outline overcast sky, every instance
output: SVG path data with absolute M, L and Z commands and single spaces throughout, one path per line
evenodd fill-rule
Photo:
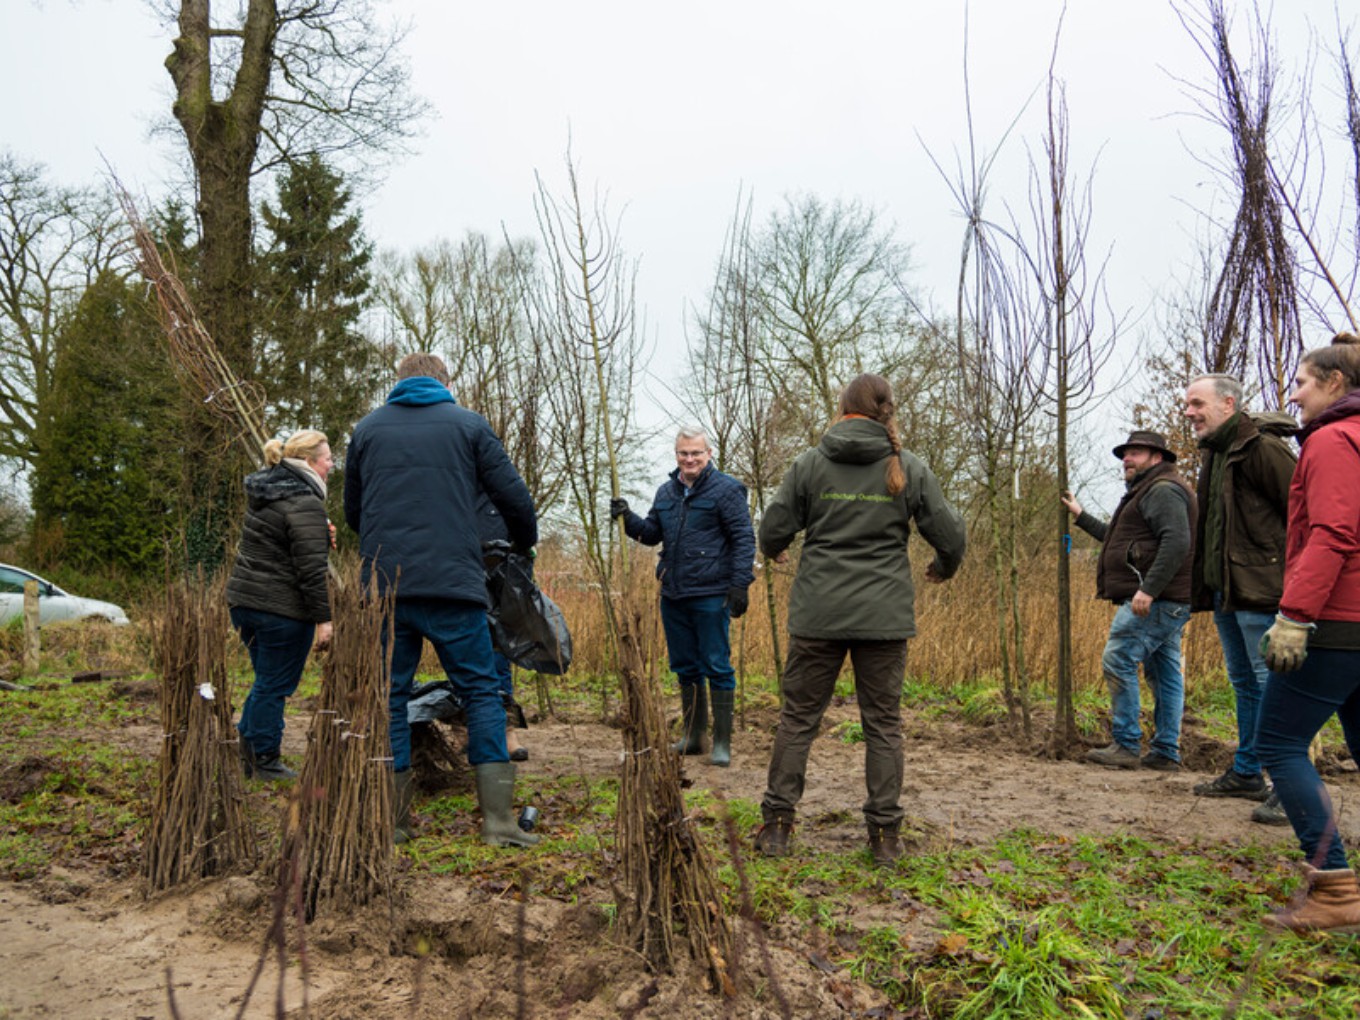
M 445 3 L 440 0 L 400 0 L 378 7 L 413 25 L 406 47 L 417 91 L 436 109 L 412 155 L 394 166 L 376 192 L 362 197 L 367 232 L 382 248 L 408 249 L 472 231 L 533 235 L 534 171 L 560 187 L 568 136 L 586 188 L 599 187 L 622 218 L 621 245 L 642 263 L 637 289 L 657 351 L 653 372 L 674 378 L 689 306 L 703 301 L 739 187 L 753 191 L 760 220 L 795 192 L 862 201 L 911 246 L 915 289 L 938 306 L 949 307 L 963 226 L 924 145 L 949 164 L 964 145 L 964 6 L 961 2 L 744 0 L 667 5 L 632 2 Z M 1072 168 L 1094 168 L 1094 243 L 1109 259 L 1111 297 L 1139 323 L 1125 343 L 1156 327 L 1155 302 L 1191 273 L 1217 183 L 1203 162 L 1225 152 L 1225 140 L 1200 117 L 1188 86 L 1211 81 L 1211 70 L 1169 3 L 1158 0 L 1074 0 L 1066 14 L 1056 67 L 1069 93 Z M 25 159 L 42 161 L 63 184 L 95 182 L 105 158 L 134 190 L 156 197 L 180 176 L 173 138 L 152 139 L 148 127 L 168 112 L 170 89 L 163 63 L 172 35 L 142 0 L 0 0 L 0 143 Z M 1062 5 L 1054 0 L 974 0 L 970 7 L 969 53 L 977 140 L 987 149 L 1021 116 L 993 186 L 996 201 L 1026 202 L 1026 142 L 1039 151 L 1045 75 Z M 1282 72 L 1302 61 L 1311 25 L 1331 47 L 1337 20 L 1332 0 L 1292 0 L 1273 13 Z M 1132 392 L 1111 402 L 1093 441 L 1104 447 L 1124 429 Z M 1316 68 L 1318 104 L 1337 104 L 1330 62 Z

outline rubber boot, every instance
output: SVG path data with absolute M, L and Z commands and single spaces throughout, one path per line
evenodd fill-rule
M 254 778 L 272 782 L 284 782 L 296 779 L 298 773 L 284 764 L 278 752 L 266 754 L 255 754 L 251 770 Z
M 790 841 L 794 826 L 794 816 L 790 814 L 778 814 L 772 819 L 766 822 L 757 833 L 754 841 L 757 851 L 766 857 L 784 857 L 790 853 Z
M 730 765 L 731 755 L 730 745 L 733 722 L 734 702 L 735 692 L 731 690 L 719 690 L 715 689 L 710 692 L 713 718 L 713 733 L 712 750 L 709 761 L 714 766 L 726 767 Z
M 1349 869 L 1318 870 L 1306 866 L 1306 880 L 1309 886 L 1306 901 L 1296 909 L 1287 909 L 1261 919 L 1266 926 L 1299 932 L 1328 931 L 1338 933 L 1360 932 L 1360 886 L 1353 871 Z
M 530 847 L 537 845 L 540 837 L 520 830 L 513 812 L 513 803 L 516 766 L 509 761 L 480 764 L 475 767 L 477 795 L 483 820 L 481 833 L 482 841 L 488 845 Z
M 244 776 L 248 780 L 254 777 L 254 753 L 246 739 L 238 733 L 238 748 Z
M 681 687 L 683 736 L 671 746 L 675 752 L 684 755 L 694 755 L 701 754 L 703 750 L 703 739 L 707 726 L 707 685 L 703 681 Z
M 892 866 L 902 855 L 900 840 L 900 823 L 888 825 L 878 825 L 871 822 L 868 825 L 868 839 L 870 851 L 875 864 L 879 866 Z
M 412 769 L 392 773 L 393 783 L 393 792 L 392 796 L 394 825 L 394 844 L 402 845 L 414 836 L 414 828 L 411 816 L 411 810 L 414 794 L 414 774 Z

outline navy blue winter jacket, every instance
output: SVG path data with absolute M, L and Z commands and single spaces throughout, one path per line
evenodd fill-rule
M 403 380 L 391 391 L 387 403 L 368 414 L 356 427 L 346 453 L 344 501 L 346 521 L 359 534 L 364 582 L 376 568 L 381 591 L 396 582 L 399 598 L 439 598 L 488 605 L 477 507 L 480 494 L 485 493 L 500 511 L 513 543 L 526 549 L 537 543 L 537 519 L 530 493 L 485 418 L 457 405 L 447 388 L 431 377 L 415 377 Z
M 681 598 L 726 594 L 729 588 L 746 588 L 752 581 L 755 546 L 745 487 L 735 479 L 708 464 L 687 493 L 679 478 L 679 469 L 672 471 L 669 480 L 659 488 L 646 518 L 630 511 L 624 516 L 626 534 L 646 545 L 663 544 L 656 572 L 666 598 Z

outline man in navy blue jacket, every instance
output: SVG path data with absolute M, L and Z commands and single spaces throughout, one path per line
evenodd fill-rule
M 443 360 L 429 353 L 406 356 L 398 365 L 398 382 L 385 403 L 358 422 L 348 447 L 345 465 L 344 505 L 347 522 L 359 534 L 364 584 L 375 572 L 380 592 L 396 587 L 391 666 L 390 721 L 398 843 L 410 837 L 411 753 L 407 706 L 425 638 L 430 640 L 466 712 L 469 762 L 474 765 L 484 841 L 493 845 L 535 845 L 537 837 L 519 830 L 512 812 L 515 766 L 507 757 L 504 710 L 496 677 L 486 612 L 488 604 L 477 513 L 479 496 L 485 492 L 501 513 L 513 544 L 527 551 L 537 542 L 537 519 L 531 495 L 486 419 L 458 405 L 448 389 L 449 377 Z
M 661 581 L 661 611 L 671 665 L 681 687 L 684 735 L 673 748 L 684 756 L 702 753 L 710 693 L 713 713 L 713 742 L 710 764 L 729 766 L 735 680 L 730 661 L 729 617 L 741 617 L 748 607 L 748 587 L 753 580 L 754 536 L 744 485 L 710 464 L 712 451 L 705 432 L 694 427 L 680 430 L 675 448 L 678 467 L 660 488 L 645 519 L 630 510 L 625 499 L 611 500 L 610 517 L 623 517 L 626 534 L 647 546 L 662 545 L 656 574 Z

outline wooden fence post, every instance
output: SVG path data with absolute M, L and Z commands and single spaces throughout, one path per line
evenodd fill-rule
M 40 656 L 40 635 L 39 624 L 40 616 L 38 588 L 40 584 L 35 580 L 27 580 L 24 585 L 24 644 L 23 671 L 25 676 L 34 677 L 38 676 Z

